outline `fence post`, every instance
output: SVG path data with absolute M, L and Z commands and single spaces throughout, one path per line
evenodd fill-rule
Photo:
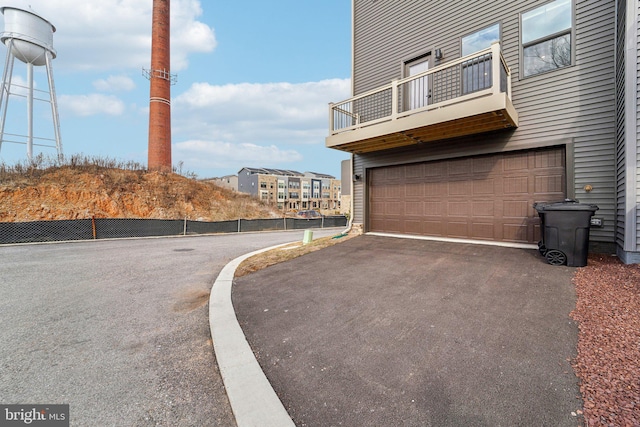
M 96 224 L 95 220 L 95 216 L 92 215 L 91 221 L 92 223 L 92 235 L 94 240 L 97 239 Z
M 287 229 L 286 217 L 287 216 L 283 217 L 284 223 L 284 231 L 288 230 Z
M 187 230 L 187 217 L 186 215 L 184 219 L 183 236 L 186 236 Z
M 324 228 L 324 215 L 322 215 L 321 218 L 321 228 Z
M 329 104 L 329 134 L 332 135 L 334 130 L 334 113 L 333 109 L 335 104 L 331 102 Z
M 242 219 L 238 218 L 238 233 L 242 232 L 241 231 L 241 220 Z
M 398 102 L 399 100 L 398 79 L 393 79 L 391 85 L 392 85 L 391 114 L 391 120 L 396 120 L 398 116 Z

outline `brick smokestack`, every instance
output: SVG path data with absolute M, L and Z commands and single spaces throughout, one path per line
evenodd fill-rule
M 153 0 L 152 39 L 150 81 L 149 137 L 148 148 L 148 168 L 154 170 L 171 171 L 172 167 L 171 152 L 171 102 L 170 45 L 170 0 Z

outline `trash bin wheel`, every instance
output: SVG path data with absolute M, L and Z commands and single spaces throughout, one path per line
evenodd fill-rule
M 547 248 L 546 247 L 542 242 L 543 241 L 539 241 L 538 243 L 538 247 L 539 253 L 543 256 L 545 256 L 547 252 Z
M 564 265 L 567 261 L 566 255 L 562 252 L 558 250 L 553 249 L 551 250 L 546 251 L 545 257 L 548 263 L 552 265 Z

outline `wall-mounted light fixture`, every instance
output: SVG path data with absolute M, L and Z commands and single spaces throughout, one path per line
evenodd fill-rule
M 442 49 L 435 49 L 434 54 L 435 58 L 439 60 L 443 58 L 443 56 Z
M 353 181 L 360 181 L 362 177 L 360 174 L 354 174 L 353 177 Z

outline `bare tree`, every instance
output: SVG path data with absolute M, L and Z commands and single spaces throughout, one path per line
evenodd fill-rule
M 531 75 L 567 66 L 571 64 L 571 48 L 570 35 L 565 35 L 525 48 L 525 75 Z

